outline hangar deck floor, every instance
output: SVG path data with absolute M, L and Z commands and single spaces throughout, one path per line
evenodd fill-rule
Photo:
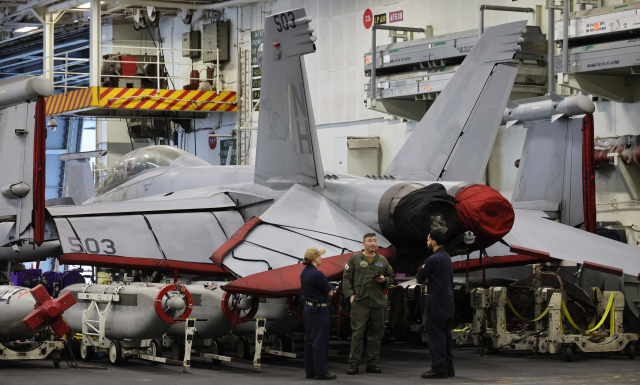
M 348 368 L 346 357 L 334 355 L 329 358 L 329 370 L 338 373 L 338 379 L 329 383 L 369 384 L 373 382 L 386 384 L 497 384 L 514 383 L 531 385 L 544 384 L 625 384 L 640 383 L 640 362 L 621 355 L 574 355 L 573 362 L 567 363 L 562 355 L 543 355 L 536 359 L 527 358 L 530 354 L 526 352 L 504 352 L 480 357 L 474 348 L 454 348 L 456 377 L 443 380 L 422 380 L 420 374 L 429 369 L 430 359 L 428 349 L 408 348 L 403 345 L 383 346 L 382 357 L 379 365 L 383 374 L 366 374 L 361 365 L 361 375 L 351 376 L 345 375 Z M 52 385 L 82 384 L 101 385 L 150 383 L 157 384 L 258 384 L 263 385 L 313 383 L 318 381 L 305 379 L 303 360 L 282 360 L 275 357 L 264 357 L 262 373 L 253 373 L 251 367 L 233 363 L 212 364 L 208 359 L 194 358 L 190 373 L 182 373 L 181 367 L 166 365 L 153 366 L 150 362 L 131 360 L 118 367 L 111 366 L 106 358 L 92 361 L 90 365 L 108 368 L 108 370 L 70 369 L 63 360 L 60 369 L 54 369 L 50 361 L 0 361 L 0 377 L 16 384 L 32 384 L 36 383 Z M 346 349 L 348 344 L 339 341 L 333 348 Z

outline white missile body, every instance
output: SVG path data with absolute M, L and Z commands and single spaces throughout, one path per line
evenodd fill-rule
M 65 313 L 65 319 L 72 330 L 78 333 L 82 332 L 83 312 L 89 308 L 92 300 L 81 298 L 86 297 L 95 298 L 99 295 L 112 295 L 111 309 L 106 319 L 104 333 L 105 337 L 112 340 L 133 339 L 148 339 L 161 337 L 169 328 L 171 323 L 167 321 L 176 318 L 182 314 L 187 306 L 187 302 L 182 295 L 163 293 L 167 285 L 160 285 L 141 283 L 133 283 L 125 285 L 120 283 L 99 285 L 74 284 L 62 290 L 61 293 L 71 292 L 78 302 Z M 97 302 L 100 307 L 100 311 L 104 310 L 107 302 Z M 156 308 L 156 302 L 159 302 L 162 309 L 160 313 Z M 98 319 L 94 310 L 92 319 Z
M 509 101 L 505 110 L 501 124 L 508 128 L 515 124 L 521 124 L 534 121 L 545 120 L 550 120 L 553 122 L 563 117 L 568 117 L 592 113 L 595 111 L 595 105 L 586 95 L 578 95 L 565 97 L 552 93 L 550 100 L 548 97 L 538 98 L 541 100 L 534 100 L 528 103 L 519 104 Z
M 58 299 L 52 299 L 41 284 L 33 289 L 16 286 L 0 286 L 0 341 L 7 342 L 30 338 L 40 332 L 49 324 L 53 329 L 61 338 L 69 330 L 61 316 L 66 309 L 74 303 L 73 299 L 68 296 L 61 295 Z
M 186 285 L 193 298 L 194 303 L 192 312 L 189 317 L 204 321 L 196 321 L 197 337 L 201 339 L 215 339 L 225 336 L 231 329 L 232 324 L 230 319 L 223 311 L 222 304 L 225 293 L 221 288 L 226 282 L 205 282 Z M 298 325 L 299 319 L 290 314 L 285 298 L 271 299 L 263 299 L 257 304 L 258 308 L 257 312 L 251 321 L 238 324 L 237 331 L 241 333 L 252 334 L 256 331 L 254 318 L 267 318 L 266 330 L 271 335 L 277 335 L 289 333 Z M 185 332 L 184 324 L 174 324 L 169 328 L 168 335 L 176 339 L 183 339 Z M 242 301 L 239 306 L 241 310 L 240 316 L 249 312 L 252 305 L 248 298 L 245 305 Z
M 25 339 L 32 337 L 43 329 L 47 325 L 43 325 L 31 331 L 22 321 L 26 317 L 33 311 L 36 303 L 28 288 L 12 286 L 0 286 L 0 337 L 5 340 L 10 341 Z

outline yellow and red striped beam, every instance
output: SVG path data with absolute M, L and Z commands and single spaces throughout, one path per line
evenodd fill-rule
M 119 88 L 91 87 L 88 88 L 47 97 L 47 107 L 46 112 L 48 116 L 92 108 L 151 110 L 180 111 L 225 112 L 237 111 L 236 92 L 195 91 L 183 90 L 165 90 L 130 88 Z

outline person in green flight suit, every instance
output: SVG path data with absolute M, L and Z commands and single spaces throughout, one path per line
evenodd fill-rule
M 363 346 L 363 338 L 368 324 L 366 373 L 382 373 L 377 364 L 379 359 L 381 342 L 384 334 L 384 318 L 387 301 L 384 291 L 395 282 L 395 275 L 386 258 L 376 253 L 377 243 L 376 233 L 366 233 L 363 238 L 364 250 L 351 256 L 345 267 L 342 283 L 345 298 L 349 298 L 351 305 L 351 319 L 350 324 L 353 331 L 351 341 L 351 346 L 349 358 L 350 368 L 346 374 L 354 375 L 359 373 L 359 367 Z

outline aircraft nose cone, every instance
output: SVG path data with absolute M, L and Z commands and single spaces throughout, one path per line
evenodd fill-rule
M 490 246 L 498 241 L 511 230 L 515 217 L 513 208 L 509 201 L 498 192 L 489 186 L 476 184 L 462 189 L 455 197 L 458 214 L 458 224 L 460 232 L 471 231 L 475 234 L 476 240 L 472 247 L 479 249 L 485 248 Z

